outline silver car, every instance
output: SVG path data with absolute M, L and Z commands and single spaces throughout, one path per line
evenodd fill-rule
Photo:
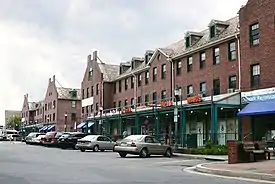
M 171 157 L 173 153 L 172 152 L 172 148 L 168 145 L 161 143 L 158 139 L 153 136 L 147 135 L 130 135 L 124 139 L 117 143 L 117 144 L 114 148 L 114 152 L 118 152 L 121 157 L 126 157 L 128 153 L 129 154 L 138 155 L 143 158 L 147 157 L 151 155 L 163 155 L 167 157 Z
M 78 140 L 76 146 L 81 152 L 85 152 L 85 150 L 93 150 L 94 152 L 101 151 L 109 150 L 113 150 L 115 144 L 112 140 L 105 136 L 99 135 L 88 135 L 83 138 Z

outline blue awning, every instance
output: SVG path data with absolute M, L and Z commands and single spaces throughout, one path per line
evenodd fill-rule
M 275 100 L 270 100 L 272 101 L 253 102 L 250 103 L 243 108 L 238 114 L 238 116 L 247 116 L 258 115 L 271 114 L 275 114 Z
M 48 125 L 47 131 L 54 131 L 55 129 L 55 125 L 50 125 L 49 127 Z
M 88 122 L 88 128 L 89 128 L 94 125 L 94 122 Z M 83 128 L 86 128 L 86 122 L 84 126 Z
M 80 123 L 78 126 L 77 124 L 77 129 L 79 129 L 83 128 L 84 125 L 85 127 L 86 122 L 84 122 Z
M 47 125 L 43 127 L 39 130 L 42 131 L 43 131 L 47 129 L 48 127 L 48 125 Z

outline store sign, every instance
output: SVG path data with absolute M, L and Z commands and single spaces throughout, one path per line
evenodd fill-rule
M 173 106 L 173 101 L 171 100 L 165 100 L 167 101 L 162 101 L 160 105 L 162 107 L 168 107 Z
M 187 100 L 188 105 L 189 104 L 202 102 L 202 97 L 199 95 L 194 95 L 196 96 L 188 97 Z
M 132 111 L 132 109 L 131 108 L 127 108 L 122 110 L 122 114 L 129 113 L 133 112 Z
M 275 100 L 275 93 L 270 93 L 272 94 L 255 95 L 246 96 L 242 96 L 242 99 L 243 103 L 247 103 L 260 101 L 264 101 Z

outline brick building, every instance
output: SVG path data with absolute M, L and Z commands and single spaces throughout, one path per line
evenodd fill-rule
M 275 74 L 274 64 L 275 52 L 275 41 L 274 37 L 275 31 L 275 1 L 271 0 L 248 0 L 247 4 L 241 8 L 239 13 L 240 21 L 239 19 L 241 30 L 240 28 L 241 63 L 241 88 L 243 92 L 243 102 L 248 105 L 239 113 L 242 117 L 243 128 L 243 136 L 247 139 L 261 140 L 262 138 L 269 139 L 274 135 L 275 125 L 274 127 L 275 99 L 275 80 L 274 82 Z
M 24 95 L 22 111 L 21 112 L 22 116 L 22 120 L 21 120 L 23 125 L 30 125 L 34 123 L 35 111 L 35 104 L 37 103 L 33 102 L 30 102 L 29 99 L 29 95 L 27 94 Z
M 81 122 L 81 93 L 79 89 L 66 88 L 62 87 L 56 87 L 56 79 L 54 75 L 53 78 L 49 80 L 48 87 L 46 91 L 44 102 L 44 112 L 43 116 L 44 126 L 42 130 L 46 129 L 47 131 L 51 130 L 62 131 L 74 131 L 76 125 Z

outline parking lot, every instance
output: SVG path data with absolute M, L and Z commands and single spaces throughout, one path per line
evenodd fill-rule
M 200 160 L 186 160 L 180 157 L 167 158 L 160 156 L 143 159 L 136 156 L 129 156 L 126 158 L 119 157 L 117 153 L 111 152 L 91 152 L 93 151 L 81 152 L 78 150 L 65 150 L 54 148 L 50 148 L 38 146 L 27 145 L 23 143 L 0 142 L 0 184 L 66 184 L 111 183 L 115 184 L 130 183 L 171 183 L 175 184 L 180 183 L 227 183 L 246 183 L 233 180 L 228 180 L 217 178 L 197 175 L 184 172 L 183 169 L 206 161 Z

